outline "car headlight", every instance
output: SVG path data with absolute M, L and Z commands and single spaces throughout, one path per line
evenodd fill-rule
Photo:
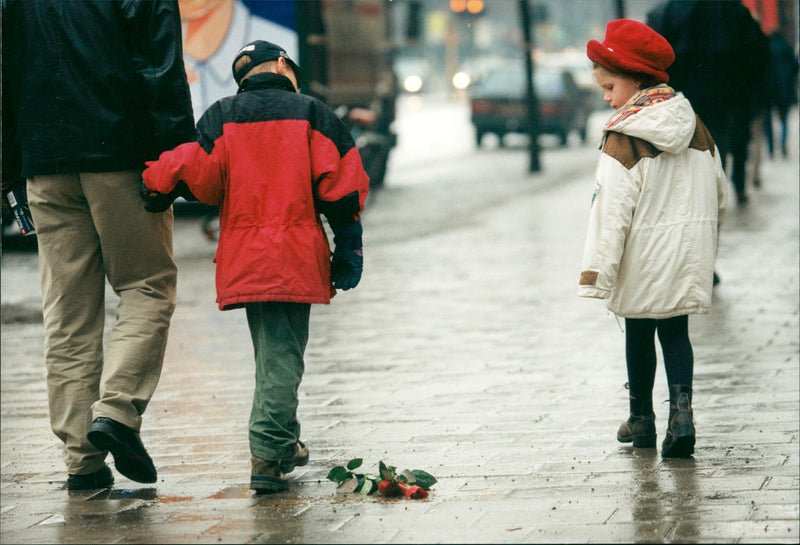
M 457 72 L 452 79 L 452 83 L 455 89 L 460 90 L 464 90 L 468 88 L 471 82 L 471 78 L 469 74 L 465 72 Z
M 421 77 L 417 75 L 412 75 L 405 78 L 403 82 L 403 86 L 406 91 L 410 93 L 415 93 L 420 91 L 423 85 L 423 81 Z

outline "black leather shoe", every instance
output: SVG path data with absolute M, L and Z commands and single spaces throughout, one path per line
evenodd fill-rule
M 123 475 L 135 481 L 143 483 L 156 483 L 157 473 L 152 461 L 140 439 L 140 434 L 127 426 L 108 418 L 98 417 L 93 421 L 88 434 L 88 439 L 98 450 L 110 452 L 114 458 L 116 469 Z
M 69 474 L 67 481 L 67 489 L 72 491 L 87 490 L 106 488 L 110 486 L 115 482 L 111 470 L 107 465 L 103 465 L 102 467 L 94 472 L 86 474 Z

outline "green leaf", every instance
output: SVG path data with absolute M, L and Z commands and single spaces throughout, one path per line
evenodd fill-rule
M 355 487 L 354 492 L 359 492 L 363 487 L 365 480 L 365 479 L 364 475 L 358 474 L 356 474 L 355 477 L 357 482 L 357 486 Z
M 422 470 L 411 470 L 416 479 L 416 484 L 423 488 L 426 491 L 430 489 L 438 480 L 432 475 Z
M 379 464 L 379 470 L 381 477 L 385 480 L 393 481 L 396 477 L 395 472 L 393 466 L 391 469 L 388 467 L 381 461 Z
M 399 481 L 404 482 L 408 484 L 416 484 L 416 477 L 411 471 L 406 469 L 402 472 L 398 478 Z
M 341 494 L 354 493 L 358 485 L 357 479 L 351 477 L 341 482 L 337 488 L 337 493 Z
M 347 469 L 342 466 L 335 466 L 328 472 L 327 479 L 335 482 L 340 483 L 347 478 L 352 475 Z
M 360 493 L 363 495 L 370 495 L 374 493 L 377 489 L 377 484 L 373 479 L 365 478 L 364 482 L 361 488 Z
M 361 466 L 363 461 L 361 458 L 355 458 L 350 460 L 347 464 L 347 469 L 352 471 L 353 470 Z

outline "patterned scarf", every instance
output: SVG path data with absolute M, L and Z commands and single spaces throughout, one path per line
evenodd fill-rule
M 670 99 L 676 96 L 674 89 L 665 84 L 662 84 L 642 90 L 631 98 L 620 109 L 606 124 L 604 129 L 609 130 L 616 124 L 625 119 L 635 114 L 644 108 Z

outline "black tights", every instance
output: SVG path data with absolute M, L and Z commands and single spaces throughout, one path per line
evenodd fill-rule
M 693 352 L 688 333 L 688 316 L 684 315 L 666 319 L 625 319 L 626 329 L 626 358 L 630 392 L 636 397 L 651 398 L 654 384 L 657 362 L 654 335 L 657 330 L 662 350 L 667 378 L 669 386 L 679 384 L 691 386 L 693 375 Z

